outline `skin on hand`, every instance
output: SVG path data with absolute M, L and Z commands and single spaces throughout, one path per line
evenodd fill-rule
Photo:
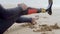
M 37 24 L 36 19 L 37 18 L 32 18 L 32 23 L 30 23 L 34 25 Z
M 41 7 L 41 12 L 44 13 L 46 12 L 46 9 L 42 8 Z

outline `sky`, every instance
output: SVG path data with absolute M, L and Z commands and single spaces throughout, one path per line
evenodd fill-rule
M 9 5 L 14 5 L 14 6 L 21 3 L 24 3 L 30 7 L 42 8 L 46 8 L 48 5 L 48 0 L 0 0 L 0 4 L 4 5 L 2 6 Z M 60 7 L 60 3 L 59 5 L 60 1 L 60 0 L 53 0 L 54 4 L 53 2 L 53 7 Z

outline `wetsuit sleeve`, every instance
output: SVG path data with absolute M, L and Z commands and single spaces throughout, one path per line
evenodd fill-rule
M 32 8 L 28 8 L 28 14 L 39 13 L 42 11 L 40 9 Z
M 36 13 L 40 13 L 42 11 L 40 9 L 32 8 L 29 7 L 29 9 L 28 7 L 26 11 L 25 9 L 22 13 L 23 15 L 27 15 Z
M 16 21 L 16 23 L 31 23 L 32 22 L 32 18 L 24 17 L 19 17 Z

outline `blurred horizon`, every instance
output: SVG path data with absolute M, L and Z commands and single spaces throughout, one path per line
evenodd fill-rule
M 48 0 L 0 0 L 0 5 L 1 3 L 4 7 L 9 6 L 16 6 L 17 4 L 24 3 L 30 7 L 41 8 L 46 8 L 48 5 Z M 60 0 L 54 0 L 53 1 L 53 8 L 59 8 L 60 7 L 60 3 L 59 5 L 60 1 L 59 3 Z

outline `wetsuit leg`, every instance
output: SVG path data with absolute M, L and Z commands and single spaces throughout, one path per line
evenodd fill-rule
M 12 26 L 14 22 L 12 21 L 11 21 L 0 19 L 0 34 L 2 34 L 11 26 Z
M 53 0 L 49 0 L 48 3 L 49 1 L 48 8 L 45 10 L 49 12 L 47 13 L 50 15 L 52 15 L 52 10 Z

